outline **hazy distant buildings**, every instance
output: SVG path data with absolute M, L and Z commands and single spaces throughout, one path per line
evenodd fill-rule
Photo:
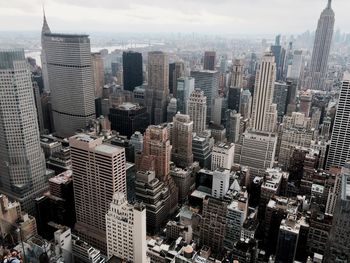
M 124 90 L 133 91 L 135 87 L 142 85 L 143 81 L 143 73 L 142 54 L 137 52 L 131 51 L 125 51 L 122 56 L 123 62 L 123 82 Z
M 206 70 L 215 70 L 216 60 L 216 52 L 214 51 L 205 51 L 204 56 L 204 62 L 203 69 Z
M 350 125 L 350 114 L 349 110 L 350 104 L 350 73 L 346 73 L 344 77 L 341 89 L 340 96 L 337 109 L 332 133 L 331 138 L 331 144 L 329 150 L 326 166 L 328 169 L 333 166 L 342 167 L 349 158 L 350 160 L 350 133 L 349 129 Z
M 65 137 L 73 135 L 77 129 L 85 128 L 90 119 L 95 118 L 95 89 L 90 44 L 90 40 L 88 35 L 77 35 L 59 34 L 45 33 L 44 38 L 45 54 L 46 58 L 49 83 L 51 94 L 52 111 L 55 129 L 56 133 L 61 137 Z
M 20 202 L 24 211 L 35 213 L 34 204 L 34 198 L 38 197 L 43 191 L 47 190 L 47 183 L 45 162 L 45 158 L 40 145 L 39 130 L 30 72 L 25 58 L 23 50 L 13 50 L 9 51 L 0 51 L 0 157 L 0 186 L 1 192 L 10 198 Z
M 310 67 L 310 82 L 307 88 L 313 89 L 320 90 L 324 89 L 324 82 L 327 77 L 328 61 L 331 46 L 333 35 L 334 28 L 335 16 L 334 12 L 331 7 L 331 0 L 328 0 L 327 7 L 323 10 L 319 19 L 316 31 Z

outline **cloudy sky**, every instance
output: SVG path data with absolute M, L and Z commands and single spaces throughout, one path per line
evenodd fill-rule
M 45 4 L 46 15 L 51 29 L 56 32 L 65 31 L 90 32 L 100 31 L 107 32 L 192 32 L 242 34 L 246 35 L 261 34 L 274 34 L 278 33 L 289 34 L 301 33 L 307 30 L 315 30 L 318 18 L 322 10 L 326 5 L 327 0 L 0 0 L 0 30 L 40 30 L 42 22 L 42 4 Z M 350 0 L 333 0 L 333 8 L 336 14 L 336 27 L 346 32 L 350 32 L 349 12 L 350 8 Z

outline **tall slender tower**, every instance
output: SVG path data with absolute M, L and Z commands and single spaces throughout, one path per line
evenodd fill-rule
M 276 66 L 274 57 L 272 52 L 267 52 L 263 57 L 261 62 L 258 67 L 256 75 L 255 88 L 254 92 L 252 112 L 251 127 L 253 130 L 260 131 L 266 131 L 271 130 L 270 127 L 267 127 L 267 114 L 273 101 L 273 97 L 274 87 L 276 76 Z
M 172 149 L 172 159 L 177 166 L 183 168 L 190 166 L 193 162 L 192 143 L 193 121 L 190 120 L 190 116 L 188 115 L 178 113 L 174 116 L 173 120 L 172 143 L 173 148 Z
M 135 87 L 140 86 L 142 85 L 143 81 L 143 69 L 142 58 L 142 54 L 137 52 L 131 51 L 125 51 L 127 52 L 123 52 L 123 78 L 124 90 L 133 91 Z
M 48 80 L 51 93 L 52 112 L 56 134 L 63 137 L 73 136 L 77 129 L 85 128 L 91 118 L 95 118 L 95 90 L 91 52 L 90 45 L 90 40 L 88 35 L 54 34 L 52 33 L 44 33 L 43 38 L 43 43 L 45 60 L 47 64 Z
M 43 191 L 47 190 L 48 183 L 45 177 L 46 168 L 44 155 L 40 146 L 39 130 L 32 85 L 31 74 L 26 62 L 23 50 L 11 50 L 7 51 L 0 51 L 0 191 L 9 197 L 20 202 L 23 209 L 29 213 L 35 212 L 34 198 L 40 196 Z
M 45 12 L 43 8 L 43 22 L 41 34 L 41 44 L 42 48 L 41 55 L 42 73 L 43 80 L 44 84 L 44 88 L 47 92 L 48 91 L 50 90 L 49 85 L 47 68 L 47 64 L 45 50 L 45 43 L 44 38 L 45 40 L 45 34 L 50 33 L 51 33 L 51 31 L 49 27 L 47 22 Z
M 336 113 L 333 129 L 331 136 L 331 145 L 330 145 L 326 167 L 328 169 L 333 166 L 342 167 L 349 158 L 350 160 L 350 114 L 349 110 L 350 104 L 350 72 L 345 72 L 343 82 L 342 84 L 338 106 Z
M 169 69 L 168 56 L 166 53 L 158 51 L 148 52 L 148 87 L 152 90 L 153 94 L 153 98 L 151 110 L 151 123 L 160 124 L 166 120 L 167 104 L 167 99 L 169 92 Z
M 188 114 L 193 122 L 193 131 L 197 133 L 201 133 L 205 130 L 206 126 L 207 103 L 207 100 L 205 96 L 203 91 L 199 89 L 196 89 L 190 96 L 187 103 Z
M 228 94 L 228 109 L 233 110 L 237 111 L 235 112 L 240 112 L 240 103 L 241 91 L 243 84 L 243 64 L 242 60 L 238 59 L 236 59 L 233 65 L 232 74 L 231 86 L 230 86 Z
M 327 6 L 322 12 L 320 17 L 318 21 L 314 43 L 311 61 L 310 70 L 310 80 L 309 89 L 316 89 L 320 90 L 324 89 L 324 81 L 326 77 L 327 71 L 328 61 L 334 29 L 335 16 L 334 12 L 331 7 L 331 0 L 328 0 Z

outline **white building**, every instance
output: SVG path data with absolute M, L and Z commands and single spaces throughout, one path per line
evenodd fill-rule
M 341 89 L 339 101 L 334 123 L 333 130 L 331 136 L 331 142 L 330 146 L 326 166 L 326 170 L 333 166 L 342 167 L 349 158 L 350 160 L 350 110 L 349 112 L 350 104 L 350 72 L 345 73 Z
M 218 168 L 231 169 L 234 161 L 234 144 L 232 143 L 224 143 L 220 142 L 216 144 L 215 144 L 212 151 L 211 166 L 211 170 L 215 170 Z
M 231 176 L 230 170 L 221 168 L 217 168 L 213 173 L 212 188 L 212 196 L 218 198 L 223 198 L 226 194 L 230 186 L 230 174 Z
M 270 111 L 270 106 L 273 102 L 273 97 L 274 87 L 276 76 L 276 65 L 274 56 L 272 52 L 267 52 L 263 57 L 261 62 L 257 70 L 256 77 L 254 94 L 253 101 L 252 111 L 251 128 L 257 131 L 267 131 L 271 128 L 265 123 L 267 122 L 266 113 Z
M 193 92 L 192 92 L 188 100 L 187 105 L 188 114 L 193 122 L 193 132 L 200 133 L 201 133 L 205 130 L 206 126 L 207 110 L 207 99 L 202 90 L 198 89 L 197 89 Z
M 129 262 L 140 263 L 148 262 L 146 254 L 147 249 L 146 236 L 146 207 L 143 205 L 138 203 L 134 205 L 128 204 L 126 199 L 124 193 L 116 192 L 110 205 L 110 209 L 106 215 L 106 225 L 107 251 L 108 257 L 116 256 Z

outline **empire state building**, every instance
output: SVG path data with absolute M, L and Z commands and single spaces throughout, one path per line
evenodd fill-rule
M 326 78 L 327 71 L 328 61 L 332 39 L 334 28 L 335 16 L 334 12 L 331 7 L 331 1 L 333 0 L 328 0 L 327 7 L 323 10 L 319 19 L 315 37 L 310 68 L 310 80 L 308 88 L 313 89 L 320 90 L 324 89 L 324 82 Z

